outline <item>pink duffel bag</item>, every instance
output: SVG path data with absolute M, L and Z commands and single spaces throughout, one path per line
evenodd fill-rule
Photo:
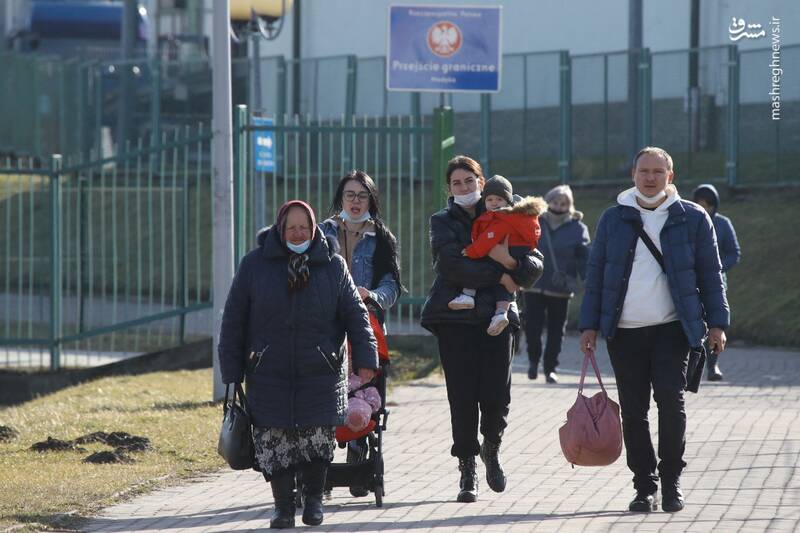
M 593 351 L 588 351 L 584 358 L 577 399 L 567 413 L 567 421 L 559 430 L 560 445 L 565 458 L 574 465 L 585 466 L 605 466 L 613 463 L 621 454 L 623 441 L 619 405 L 609 397 L 603 385 Z M 589 362 L 592 364 L 598 381 L 602 390 L 591 397 L 583 396 L 584 383 Z

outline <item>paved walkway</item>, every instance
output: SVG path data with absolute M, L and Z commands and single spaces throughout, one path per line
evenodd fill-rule
M 432 378 L 394 390 L 385 447 L 387 493 L 381 510 L 375 507 L 373 498 L 352 498 L 346 489 L 335 489 L 326 506 L 325 522 L 314 531 L 536 531 L 608 531 L 713 532 L 800 531 L 800 353 L 779 350 L 731 348 L 721 356 L 727 382 L 703 384 L 699 395 L 687 395 L 688 427 L 686 458 L 688 466 L 682 478 L 688 507 L 681 513 L 632 514 L 625 512 L 632 492 L 624 457 L 607 468 L 570 468 L 561 455 L 557 433 L 575 396 L 579 362 L 576 338 L 568 338 L 562 359 L 561 383 L 553 385 L 527 380 L 525 360 L 516 359 L 509 427 L 501 454 L 509 478 L 507 491 L 498 495 L 489 490 L 482 476 L 479 502 L 471 504 L 454 503 L 458 480 L 457 462 L 449 456 L 450 428 L 445 392 L 441 378 Z M 165 489 L 106 510 L 87 525 L 86 531 L 217 531 L 267 529 L 272 508 L 270 490 L 258 473 L 225 471 L 183 486 Z M 604 376 L 611 375 L 606 353 L 598 354 Z M 612 379 L 608 379 L 610 393 L 617 398 Z M 306 529 L 297 515 L 298 527 Z

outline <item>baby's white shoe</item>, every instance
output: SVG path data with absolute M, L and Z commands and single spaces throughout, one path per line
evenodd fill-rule
M 491 320 L 489 327 L 487 329 L 487 333 L 491 336 L 496 336 L 500 334 L 508 325 L 509 321 L 505 312 L 501 312 L 494 315 Z
M 472 309 L 475 307 L 475 302 L 473 297 L 462 293 L 448 303 L 448 307 L 453 310 L 457 310 Z

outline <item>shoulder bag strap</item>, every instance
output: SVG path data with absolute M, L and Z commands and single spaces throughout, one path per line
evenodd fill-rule
M 661 268 L 662 272 L 666 273 L 663 256 L 662 252 L 658 249 L 650 237 L 645 231 L 642 224 L 636 224 L 637 234 L 649 250 L 653 256 L 659 264 Z
M 554 268 L 554 272 L 559 271 L 554 252 L 552 244 L 552 231 L 549 227 L 548 221 L 544 220 L 542 225 L 545 229 L 545 231 L 548 235 L 547 241 L 549 254 Z

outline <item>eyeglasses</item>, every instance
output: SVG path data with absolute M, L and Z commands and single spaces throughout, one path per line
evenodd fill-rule
M 351 202 L 357 199 L 361 202 L 367 201 L 370 197 L 370 193 L 364 192 L 357 193 L 353 191 L 346 191 L 343 195 L 344 199 Z

